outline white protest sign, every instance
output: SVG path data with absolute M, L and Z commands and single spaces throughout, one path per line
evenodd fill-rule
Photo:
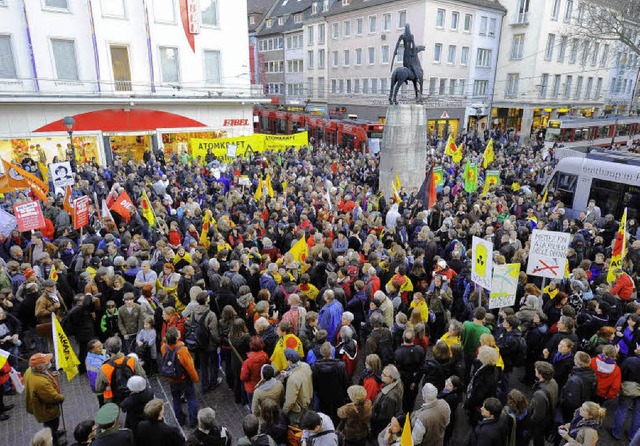
M 472 252 L 473 256 L 471 276 L 472 281 L 483 288 L 488 289 L 491 287 L 491 277 L 493 265 L 493 244 L 489 241 L 474 236 L 472 243 Z
M 554 279 L 563 279 L 566 267 L 566 257 L 567 251 L 570 241 L 570 234 L 561 232 L 538 230 L 533 230 L 530 243 L 530 248 L 527 269 L 527 274 L 529 275 Z
M 508 264 L 496 265 L 494 268 L 489 303 L 489 309 L 506 307 L 514 305 L 516 296 L 518 281 L 518 277 L 520 270 L 520 263 Z
M 73 172 L 71 168 L 70 162 L 66 161 L 65 162 L 53 163 L 49 164 L 50 178 L 53 184 L 55 191 L 56 195 L 60 193 L 64 194 L 66 186 L 73 186 L 75 183 Z
M 227 157 L 235 158 L 237 154 L 237 145 L 235 144 L 228 144 L 227 147 Z

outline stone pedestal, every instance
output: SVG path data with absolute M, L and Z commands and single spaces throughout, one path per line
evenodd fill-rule
M 385 127 L 381 145 L 379 187 L 386 197 L 392 196 L 392 183 L 395 179 L 397 172 L 403 188 L 409 193 L 415 188 L 419 189 L 425 177 L 427 137 L 427 116 L 425 106 L 417 104 L 403 104 L 401 105 L 390 105 L 387 109 Z

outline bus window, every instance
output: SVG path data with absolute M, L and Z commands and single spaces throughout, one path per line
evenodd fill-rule
M 626 219 L 634 219 L 637 221 L 640 215 L 640 187 L 628 185 L 625 185 L 624 195 L 623 206 L 620 210 L 620 217 L 624 211 L 623 207 L 627 207 L 628 214 Z M 618 218 L 618 214 L 614 214 Z
M 581 129 L 577 129 L 575 130 L 575 134 L 574 141 L 581 141 L 587 139 L 589 134 L 589 129 L 588 128 L 585 128 Z
M 625 136 L 629 134 L 629 125 L 625 124 L 620 124 L 622 125 L 618 125 L 617 130 L 617 136 Z
M 615 216 L 621 216 L 622 212 L 618 213 L 618 208 L 620 208 L 622 204 L 623 190 L 625 185 L 621 183 L 617 183 L 605 180 L 597 179 L 593 178 L 589 198 L 591 200 L 595 200 L 597 206 L 599 206 L 603 217 L 607 214 L 612 214 Z
M 561 136 L 560 138 L 561 130 L 558 128 L 549 128 L 546 130 L 545 141 L 547 141 L 553 143 L 560 142 Z
M 550 188 L 554 193 L 555 198 L 565 204 L 566 207 L 573 208 L 573 203 L 577 182 L 578 176 L 561 172 L 556 172 L 550 183 Z

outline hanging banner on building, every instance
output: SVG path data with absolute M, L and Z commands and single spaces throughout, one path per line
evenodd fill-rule
M 471 278 L 474 283 L 486 289 L 490 289 L 491 285 L 491 279 L 493 264 L 493 245 L 491 242 L 478 237 L 473 237 L 472 246 L 472 251 L 473 257 Z
M 567 251 L 570 241 L 570 234 L 561 232 L 538 230 L 534 229 L 531 236 L 530 249 L 527 270 L 527 274 L 529 275 L 554 279 L 562 279 L 566 268 L 566 257 Z
M 55 191 L 56 195 L 59 193 L 64 193 L 66 186 L 73 186 L 75 183 L 74 177 L 70 162 L 62 162 L 58 163 L 53 163 L 49 164 L 50 178 L 54 186 Z
M 489 309 L 499 308 L 513 306 L 515 302 L 518 282 L 518 277 L 520 270 L 520 263 L 497 265 L 494 268 L 489 303 Z
M 45 227 L 45 221 L 39 201 L 31 201 L 15 204 L 14 207 L 14 214 L 17 221 L 18 229 L 20 232 L 24 232 Z
M 76 230 L 88 225 L 89 223 L 89 207 L 91 200 L 88 196 L 83 196 L 74 200 L 73 216 L 74 226 Z
M 294 147 L 299 150 L 302 146 L 308 146 L 308 132 L 304 131 L 291 135 L 274 135 L 256 134 L 249 136 L 226 138 L 207 139 L 195 138 L 190 139 L 192 155 L 195 158 L 199 157 L 204 160 L 209 150 L 220 160 L 228 160 L 229 145 L 236 145 L 235 156 L 243 158 L 250 157 L 267 150 L 274 151 L 280 151 L 290 147 Z

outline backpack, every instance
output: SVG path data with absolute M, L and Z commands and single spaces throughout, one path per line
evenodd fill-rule
M 527 353 L 527 345 L 526 341 L 523 336 L 516 336 L 517 340 L 518 346 L 514 359 L 514 366 L 519 367 L 524 366 L 525 364 Z
M 112 401 L 117 404 L 123 401 L 126 397 L 130 395 L 130 391 L 127 385 L 128 381 L 134 374 L 134 373 L 130 366 L 127 364 L 131 358 L 125 357 L 121 363 L 117 363 L 112 360 L 105 362 L 114 368 L 111 378 L 110 387 L 113 395 L 112 397 Z
M 335 434 L 337 438 L 338 446 L 344 446 L 345 442 L 345 440 L 344 436 L 341 432 L 333 430 L 325 430 L 327 431 L 320 432 L 316 434 L 308 439 L 307 446 L 313 446 L 317 438 L 330 434 Z
M 167 347 L 166 352 L 162 359 L 161 372 L 162 376 L 173 379 L 181 379 L 184 373 L 184 369 L 178 358 L 177 353 L 184 345 L 181 345 L 176 348 L 172 350 Z
M 381 360 L 383 366 L 393 363 L 394 357 L 394 351 L 392 343 L 388 336 L 376 336 L 377 353 Z
M 194 351 L 205 349 L 208 347 L 210 338 L 210 332 L 208 328 L 205 324 L 205 320 L 210 312 L 208 309 L 200 318 L 197 322 L 192 318 L 188 325 L 184 342 L 188 349 Z

